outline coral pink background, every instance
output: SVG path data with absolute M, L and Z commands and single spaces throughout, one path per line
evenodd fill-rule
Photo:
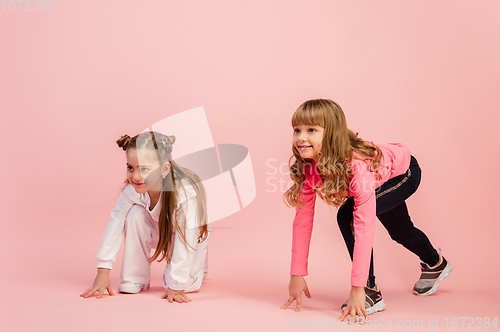
M 342 104 L 350 126 L 366 139 L 378 142 L 405 142 L 424 169 L 421 187 L 408 202 L 413 220 L 456 267 L 433 297 L 414 297 L 410 291 L 419 274 L 419 259 L 391 240 L 379 223 L 375 239 L 376 272 L 388 309 L 370 317 L 374 320 L 424 320 L 439 318 L 439 328 L 444 328 L 446 317 L 493 317 L 498 314 L 499 241 L 498 190 L 500 186 L 498 144 L 500 65 L 500 0 L 257 1 L 56 1 L 54 12 L 0 11 L 0 96 L 2 148 L 1 289 L 1 331 L 135 331 L 139 330 L 278 331 L 293 329 L 295 322 L 339 317 L 339 308 L 349 294 L 350 261 L 335 222 L 335 211 L 318 203 L 307 281 L 313 298 L 305 300 L 302 312 L 278 309 L 287 299 L 293 210 L 283 206 L 279 185 L 289 180 L 285 172 L 274 174 L 274 167 L 286 163 L 291 153 L 290 117 L 299 104 L 310 98 L 330 98 Z M 90 286 L 95 275 L 96 255 L 110 213 L 124 179 L 124 155 L 113 142 L 123 134 L 134 134 L 165 117 L 199 106 L 204 106 L 215 143 L 233 143 L 247 146 L 253 161 L 258 197 L 245 210 L 213 224 L 209 277 L 189 304 L 172 304 L 160 299 L 163 264 L 153 264 L 152 290 L 136 295 L 106 296 L 100 300 L 79 298 L 79 294 Z M 120 259 L 112 273 L 113 288 L 117 291 Z

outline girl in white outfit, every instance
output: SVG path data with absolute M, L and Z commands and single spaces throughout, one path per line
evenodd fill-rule
M 172 146 L 175 140 L 175 136 L 168 136 L 155 132 L 146 132 L 131 138 L 127 135 L 122 136 L 116 143 L 127 152 L 127 186 L 123 189 L 110 218 L 98 255 L 98 271 L 93 285 L 80 296 L 87 298 L 98 292 L 97 298 L 102 298 L 104 290 L 113 295 L 109 274 L 124 237 L 124 250 L 122 271 L 118 290 L 123 293 L 137 293 L 150 287 L 150 263 L 158 258 L 167 262 L 162 283 L 166 291 L 162 298 L 181 303 L 191 301 L 184 293 L 198 291 L 207 273 L 207 256 L 209 232 L 205 191 L 198 176 L 192 172 L 177 165 L 171 158 Z M 151 257 L 150 253 L 152 248 L 157 248 Z

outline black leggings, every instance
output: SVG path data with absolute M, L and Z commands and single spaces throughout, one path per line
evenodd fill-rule
M 414 226 L 409 216 L 405 200 L 415 192 L 419 185 L 421 177 L 421 170 L 415 158 L 411 156 L 410 166 L 407 173 L 401 175 L 394 178 L 390 179 L 375 190 L 376 198 L 376 214 L 378 218 L 387 230 L 392 239 L 400 244 L 418 256 L 420 260 L 426 263 L 430 266 L 437 264 L 439 260 L 439 255 L 433 247 L 425 234 Z M 352 261 L 354 248 L 353 216 L 354 204 L 354 199 L 351 197 L 346 200 L 344 205 L 339 208 L 337 216 L 337 221 Z M 372 288 L 375 286 L 375 280 L 373 264 L 373 251 L 372 249 L 368 281 L 367 285 Z

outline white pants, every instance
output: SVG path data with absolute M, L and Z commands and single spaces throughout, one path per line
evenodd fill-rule
M 129 283 L 137 283 L 143 285 L 148 285 L 150 281 L 150 268 L 151 262 L 147 261 L 151 256 L 151 249 L 156 248 L 158 241 L 158 222 L 153 219 L 148 211 L 142 206 L 135 204 L 130 210 L 126 217 L 125 226 L 125 239 L 123 261 L 120 284 Z M 208 238 L 198 246 L 194 254 L 189 280 L 184 290 L 186 292 L 191 292 L 199 290 L 203 280 L 206 276 L 208 268 L 207 262 L 208 244 Z M 168 262 L 163 279 L 163 285 L 166 290 L 169 287 L 165 273 L 172 273 L 170 264 Z

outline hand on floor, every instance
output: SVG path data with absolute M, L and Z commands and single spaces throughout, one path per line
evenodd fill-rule
M 356 322 L 356 317 L 358 317 L 358 321 L 360 324 L 364 324 L 368 317 L 365 307 L 365 294 L 364 287 L 359 287 L 351 286 L 351 292 L 348 301 L 347 306 L 343 310 L 341 316 L 337 319 L 342 322 L 348 316 L 350 316 L 350 320 L 351 324 Z
M 287 302 L 280 308 L 285 309 L 295 300 L 296 302 L 296 306 L 295 311 L 300 311 L 302 303 L 301 302 L 301 296 L 303 291 L 307 298 L 311 298 L 311 296 L 308 289 L 307 284 L 303 276 L 291 276 L 289 286 L 289 298 Z
M 97 275 L 92 286 L 79 296 L 82 297 L 87 298 L 91 296 L 98 291 L 97 299 L 101 299 L 106 289 L 108 294 L 112 296 L 115 295 L 111 288 L 111 284 L 109 274 L 110 269 L 100 268 L 99 267 Z
M 175 290 L 168 288 L 167 292 L 162 296 L 162 299 L 167 299 L 171 303 L 175 302 L 182 303 L 187 303 L 191 301 L 191 299 L 185 295 L 184 290 Z

